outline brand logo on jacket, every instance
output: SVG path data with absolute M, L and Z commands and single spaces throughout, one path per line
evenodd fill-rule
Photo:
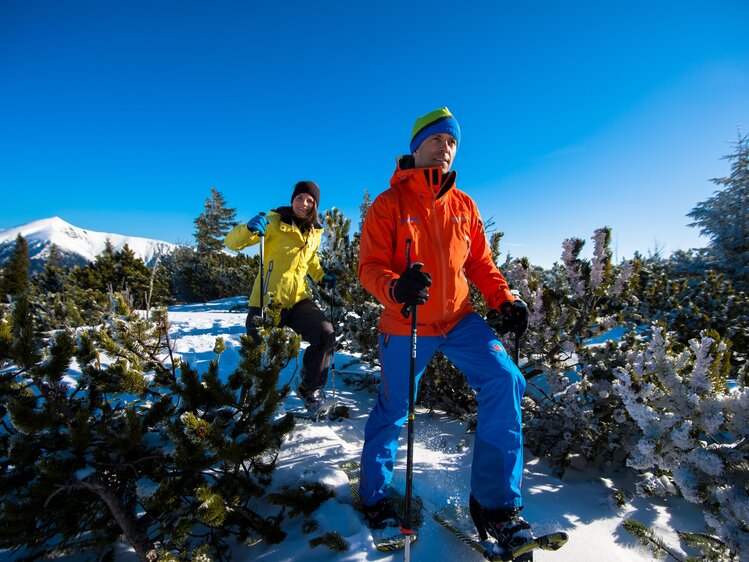
M 418 217 L 406 217 L 401 220 L 401 224 L 420 222 L 420 218 Z

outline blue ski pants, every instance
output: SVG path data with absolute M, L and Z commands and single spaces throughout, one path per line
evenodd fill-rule
M 472 464 L 471 493 L 485 508 L 522 508 L 521 484 L 523 467 L 523 451 L 521 402 L 525 387 L 524 378 L 484 319 L 475 312 L 462 319 L 446 336 L 419 336 L 417 340 L 416 367 L 416 386 L 433 355 L 439 350 L 465 375 L 468 383 L 475 390 L 478 404 L 478 419 Z M 367 421 L 361 463 L 360 493 L 363 504 L 372 505 L 387 495 L 387 488 L 392 479 L 401 428 L 407 419 L 410 364 L 410 336 L 396 336 L 381 334 L 379 341 L 381 368 L 381 383 L 378 399 Z

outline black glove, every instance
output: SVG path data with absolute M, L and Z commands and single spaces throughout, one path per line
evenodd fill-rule
M 430 274 L 421 271 L 421 264 L 414 264 L 413 266 L 402 273 L 399 279 L 397 279 L 393 288 L 393 296 L 396 301 L 408 305 L 422 305 L 429 299 L 428 288 L 432 283 Z
M 503 335 L 510 331 L 519 337 L 527 330 L 528 326 L 529 314 L 527 304 L 519 298 L 514 301 L 506 301 L 501 304 L 498 311 L 491 309 L 487 315 L 487 321 L 494 330 Z

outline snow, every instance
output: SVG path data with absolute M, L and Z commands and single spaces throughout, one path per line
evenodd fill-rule
M 676 530 L 704 531 L 704 520 L 698 508 L 676 498 L 634 498 L 634 483 L 623 479 L 622 473 L 605 474 L 568 470 L 563 480 L 559 479 L 542 459 L 527 454 L 523 486 L 526 506 L 522 515 L 532 523 L 537 534 L 557 530 L 566 531 L 571 536 L 568 544 L 558 552 L 536 551 L 536 562 L 637 562 L 655 559 L 621 527 L 624 519 L 633 518 L 651 527 L 675 552 L 682 552 Z M 318 530 L 309 534 L 302 533 L 303 516 L 282 522 L 288 538 L 276 545 L 261 543 L 251 547 L 235 545 L 232 550 L 233 560 L 273 562 L 292 561 L 392 561 L 404 559 L 404 552 L 381 553 L 373 549 L 369 532 L 352 505 L 347 479 L 338 467 L 342 462 L 359 459 L 366 420 L 376 397 L 371 393 L 347 387 L 340 372 L 336 378 L 337 396 L 350 408 L 350 418 L 334 422 L 318 423 L 299 420 L 293 432 L 283 446 L 273 478 L 272 490 L 304 481 L 322 481 L 335 489 L 336 497 L 326 502 L 312 517 L 320 524 Z M 432 510 L 449 503 L 465 503 L 468 497 L 473 434 L 466 434 L 466 425 L 445 415 L 417 409 L 415 425 L 414 492 L 422 498 L 427 509 Z M 231 308 L 244 303 L 243 297 L 207 303 L 171 307 L 169 315 L 177 352 L 201 372 L 206 371 L 217 336 L 223 336 L 227 349 L 220 357 L 220 375 L 225 378 L 236 368 L 239 358 L 240 337 L 244 332 L 245 313 L 229 312 Z M 411 554 L 413 561 L 477 561 L 483 559 L 468 549 L 427 515 Z M 351 546 L 346 553 L 334 553 L 322 545 L 311 549 L 307 541 L 328 531 L 338 531 Z M 405 468 L 405 429 L 393 484 L 403 491 Z M 117 544 L 116 559 L 121 562 L 135 561 L 135 555 L 127 545 Z M 357 358 L 339 351 L 336 356 L 337 368 L 349 370 Z M 298 371 L 299 364 L 292 361 L 281 377 L 281 384 L 290 381 Z M 616 505 L 614 489 L 624 492 L 629 500 L 622 509 Z M 301 408 L 301 401 L 293 394 L 287 398 L 286 408 Z M 329 380 L 328 393 L 333 391 Z
M 54 244 L 63 252 L 79 255 L 87 261 L 92 262 L 102 253 L 108 239 L 116 251 L 127 244 L 130 249 L 147 264 L 152 262 L 158 253 L 164 254 L 172 251 L 176 246 L 167 242 L 144 238 L 110 233 L 96 232 L 80 228 L 70 224 L 58 217 L 52 217 L 31 222 L 20 226 L 7 229 L 0 229 L 0 244 L 14 242 L 19 233 L 27 240 L 31 253 L 35 256 L 45 258 L 49 252 L 49 245 Z M 32 250 L 39 247 L 45 247 L 38 255 Z

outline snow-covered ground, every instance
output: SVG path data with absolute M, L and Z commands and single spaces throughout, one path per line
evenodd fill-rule
M 535 561 L 578 562 L 648 561 L 655 559 L 622 528 L 622 520 L 632 517 L 653 528 L 673 550 L 682 552 L 675 530 L 700 531 L 704 527 L 701 513 L 693 506 L 681 500 L 632 499 L 625 508 L 617 508 L 611 488 L 627 491 L 632 487 L 620 474 L 583 473 L 568 469 L 563 481 L 555 477 L 543 460 L 527 455 L 523 487 L 526 505 L 523 516 L 532 523 L 537 534 L 554 530 L 564 530 L 571 536 L 568 544 L 558 552 L 537 551 Z M 326 502 L 312 517 L 320 524 L 318 530 L 308 535 L 302 532 L 303 518 L 286 519 L 282 526 L 289 536 L 278 545 L 236 546 L 233 551 L 234 560 L 260 560 L 265 562 L 331 560 L 341 561 L 402 560 L 405 553 L 384 554 L 372 549 L 369 531 L 352 507 L 347 479 L 338 466 L 345 461 L 358 459 L 363 441 L 363 430 L 375 397 L 368 392 L 347 388 L 339 375 L 336 379 L 338 397 L 350 408 L 350 418 L 335 422 L 319 423 L 300 420 L 282 449 L 273 483 L 274 490 L 301 481 L 322 481 L 335 489 L 336 497 Z M 468 498 L 473 435 L 466 433 L 465 424 L 445 416 L 420 410 L 415 419 L 414 492 L 422 498 L 427 509 L 433 509 L 451 502 L 466 502 Z M 220 358 L 220 373 L 226 377 L 235 369 L 239 359 L 240 335 L 244 333 L 244 312 L 228 312 L 234 306 L 243 303 L 243 299 L 228 299 L 211 303 L 177 306 L 170 308 L 170 319 L 178 353 L 201 372 L 205 371 L 217 336 L 223 336 L 227 348 Z M 468 549 L 427 515 L 418 541 L 411 549 L 412 560 L 474 561 L 483 559 Z M 307 541 L 327 531 L 338 531 L 350 545 L 348 552 L 336 553 L 323 546 L 311 549 Z M 402 489 L 405 472 L 405 430 L 400 460 L 397 465 L 395 485 Z M 357 369 L 355 358 L 339 351 L 336 355 L 337 368 Z M 293 361 L 283 373 L 281 383 L 289 381 L 298 370 Z M 124 544 L 120 546 L 118 558 L 124 561 L 135 557 Z M 301 408 L 300 400 L 292 394 L 287 400 L 286 408 Z

